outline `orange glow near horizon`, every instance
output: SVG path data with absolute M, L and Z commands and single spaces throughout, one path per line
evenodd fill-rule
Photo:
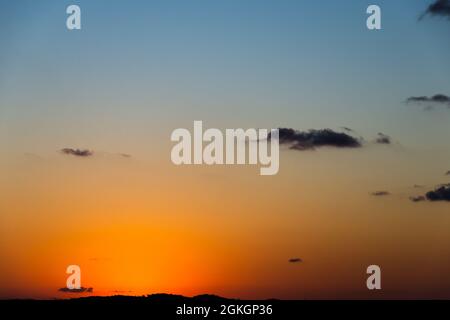
M 13 169 L 3 174 L 8 188 L 3 188 L 2 217 L 0 246 L 2 258 L 9 262 L 1 266 L 2 285 L 0 295 L 6 297 L 66 298 L 87 295 L 58 292 L 58 288 L 65 287 L 67 265 L 74 264 L 81 266 L 83 287 L 93 287 L 93 295 L 143 295 L 162 292 L 192 296 L 206 293 L 239 298 L 312 298 L 349 296 L 370 297 L 365 289 L 365 268 L 375 261 L 383 266 L 386 296 L 395 297 L 401 287 L 405 295 L 417 293 L 417 287 L 432 291 L 442 279 L 436 268 L 444 272 L 450 262 L 442 258 L 450 239 L 445 229 L 449 222 L 444 206 L 437 205 L 431 208 L 436 219 L 431 223 L 423 213 L 423 208 L 410 202 L 387 199 L 380 201 L 363 190 L 355 190 L 351 186 L 359 170 L 358 165 L 365 156 L 341 164 L 341 171 L 332 171 L 332 164 L 304 159 L 300 170 L 294 166 L 293 155 L 284 159 L 283 169 L 277 177 L 260 177 L 254 168 L 185 168 L 160 165 L 158 172 L 141 162 L 129 160 L 110 163 L 109 159 L 95 160 L 56 158 L 38 162 L 28 160 L 15 162 Z M 304 262 L 290 265 L 287 259 L 299 256 Z M 321 184 L 326 178 L 337 184 Z M 321 200 L 324 194 L 329 195 L 326 202 Z M 336 152 L 335 158 L 346 157 Z M 410 218 L 405 226 L 405 214 Z M 402 176 L 395 180 L 402 184 Z

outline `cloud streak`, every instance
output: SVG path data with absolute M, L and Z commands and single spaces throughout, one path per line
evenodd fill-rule
M 378 196 L 376 197 L 382 196 L 386 196 L 390 195 L 390 192 L 386 191 L 375 191 L 377 192 L 372 192 L 371 195 L 374 196 Z
M 361 141 L 347 133 L 337 132 L 330 129 L 324 129 L 316 130 L 312 129 L 308 131 L 300 131 L 289 128 L 279 128 L 279 143 L 282 145 L 287 145 L 290 149 L 302 151 L 305 150 L 313 150 L 320 147 L 352 148 L 358 148 L 362 146 Z
M 450 107 L 450 97 L 446 95 L 442 94 L 435 94 L 437 95 L 429 96 L 412 96 L 406 99 L 406 103 L 413 103 L 417 104 L 430 103 L 435 104 L 446 105 Z
M 78 157 L 88 157 L 93 155 L 93 151 L 91 151 L 87 149 L 78 149 L 68 148 L 64 148 L 60 150 L 62 154 L 70 155 Z
M 70 289 L 66 287 L 64 287 L 59 289 L 58 290 L 58 291 L 66 293 L 91 293 L 93 292 L 93 288 L 91 287 L 89 288 L 81 287 L 77 289 Z

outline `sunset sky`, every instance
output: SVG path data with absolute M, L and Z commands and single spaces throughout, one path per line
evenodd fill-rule
M 66 285 L 67 265 L 80 265 L 83 287 L 93 288 L 93 295 L 170 293 L 190 295 L 209 293 L 227 297 L 260 299 L 369 298 L 450 298 L 450 201 L 411 200 L 450 182 L 450 101 L 433 101 L 434 94 L 450 95 L 450 17 L 430 14 L 418 20 L 433 0 L 321 1 L 279 0 L 114 1 L 0 0 L 0 298 L 66 298 L 80 295 L 58 291 Z M 206 128 L 291 128 L 301 131 L 327 128 L 353 136 L 363 142 L 360 148 L 317 147 L 313 150 L 293 150 L 281 147 L 279 174 L 261 177 L 258 166 L 175 166 L 171 161 L 171 132 L 178 127 L 192 130 L 193 120 L 202 120 Z M 366 288 L 366 268 L 374 263 L 382 269 L 382 290 L 374 292 Z M 69 31 L 66 27 L 66 7 L 72 3 L 81 6 L 82 30 Z M 372 3 L 382 7 L 382 30 L 368 31 L 366 9 Z M 65 148 L 92 150 L 93 154 L 86 156 L 60 152 Z M 390 137 L 388 143 L 376 143 L 379 132 Z M 292 258 L 301 258 L 301 262 L 289 263 Z

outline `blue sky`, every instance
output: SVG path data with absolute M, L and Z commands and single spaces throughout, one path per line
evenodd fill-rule
M 0 63 L 2 70 L 0 77 L 0 108 L 3 120 L 11 124 L 13 130 L 30 125 L 25 121 L 32 118 L 35 126 L 41 118 L 41 130 L 48 131 L 49 124 L 57 130 L 59 124 L 67 128 L 75 122 L 78 128 L 85 122 L 87 131 L 96 130 L 89 121 L 102 122 L 111 126 L 134 126 L 145 118 L 143 125 L 164 126 L 167 130 L 200 119 L 210 122 L 211 126 L 284 126 L 302 129 L 347 126 L 369 134 L 384 130 L 405 139 L 410 139 L 410 126 L 421 113 L 406 111 L 402 103 L 408 96 L 448 93 L 450 64 L 446 63 L 450 52 L 450 44 L 447 40 L 450 26 L 447 20 L 429 17 L 420 22 L 416 20 L 431 1 L 148 1 L 22 1 L 1 1 L 0 26 Z M 65 8 L 70 4 L 79 4 L 82 10 L 82 31 L 68 31 L 65 27 Z M 369 31 L 365 26 L 367 5 L 377 3 L 382 9 L 382 31 Z M 440 134 L 449 113 L 424 119 L 428 129 L 434 130 L 430 123 L 438 123 L 443 118 L 442 126 L 436 126 Z

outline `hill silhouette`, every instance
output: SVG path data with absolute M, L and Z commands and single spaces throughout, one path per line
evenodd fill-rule
M 23 314 L 36 316 L 40 315 L 46 318 L 89 318 L 97 317 L 101 319 L 111 318 L 134 319 L 267 319 L 291 319 L 302 315 L 313 314 L 318 317 L 332 317 L 341 316 L 347 318 L 353 316 L 361 318 L 361 310 L 371 310 L 372 318 L 377 319 L 385 317 L 385 308 L 389 308 L 389 314 L 393 312 L 404 318 L 405 312 L 426 317 L 431 309 L 443 310 L 448 308 L 448 301 L 426 301 L 419 302 L 415 301 L 363 300 L 354 301 L 338 300 L 280 300 L 276 299 L 258 300 L 250 300 L 230 299 L 210 294 L 204 294 L 191 297 L 172 294 L 159 293 L 143 296 L 114 295 L 110 296 L 93 296 L 65 299 L 43 300 L 22 299 L 6 300 L 0 300 L 0 308 L 4 314 L 10 314 L 16 316 Z M 240 305 L 261 306 L 271 306 L 273 314 L 223 314 L 224 307 L 235 307 Z M 176 314 L 179 307 L 186 309 L 190 307 L 208 307 L 210 311 L 208 315 L 200 314 Z
M 226 298 L 211 294 L 204 294 L 188 297 L 181 295 L 161 293 L 141 296 L 116 295 L 108 296 L 91 296 L 62 299 L 44 300 L 22 299 L 16 299 L 5 301 L 0 301 L 0 308 L 6 303 L 15 310 L 39 312 L 43 310 L 57 315 L 66 314 L 70 312 L 72 316 L 81 316 L 97 314 L 103 317 L 107 315 L 120 316 L 125 318 L 146 317 L 160 319 L 188 319 L 207 318 L 201 314 L 188 314 L 190 310 L 197 308 L 197 311 L 202 308 L 208 308 L 209 312 L 207 317 L 209 319 L 218 317 L 239 318 L 237 314 L 229 314 L 230 310 L 223 311 L 228 305 L 232 308 L 238 305 L 272 305 L 279 300 L 255 300 L 255 301 Z M 269 315 L 258 315 L 258 319 L 265 319 Z M 181 310 L 186 313 L 182 315 L 177 314 Z M 240 315 L 247 318 L 253 315 Z
M 81 301 L 114 301 L 118 302 L 123 301 L 131 301 L 152 302 L 157 303 L 161 302 L 168 303 L 191 302 L 200 302 L 205 303 L 218 302 L 222 302 L 241 301 L 238 299 L 232 299 L 221 297 L 217 295 L 209 294 L 203 294 L 190 297 L 185 296 L 181 295 L 162 293 L 153 294 L 141 296 L 117 295 L 107 296 L 93 296 L 81 297 L 65 299 L 55 299 L 58 301 L 74 301 L 72 302 Z

